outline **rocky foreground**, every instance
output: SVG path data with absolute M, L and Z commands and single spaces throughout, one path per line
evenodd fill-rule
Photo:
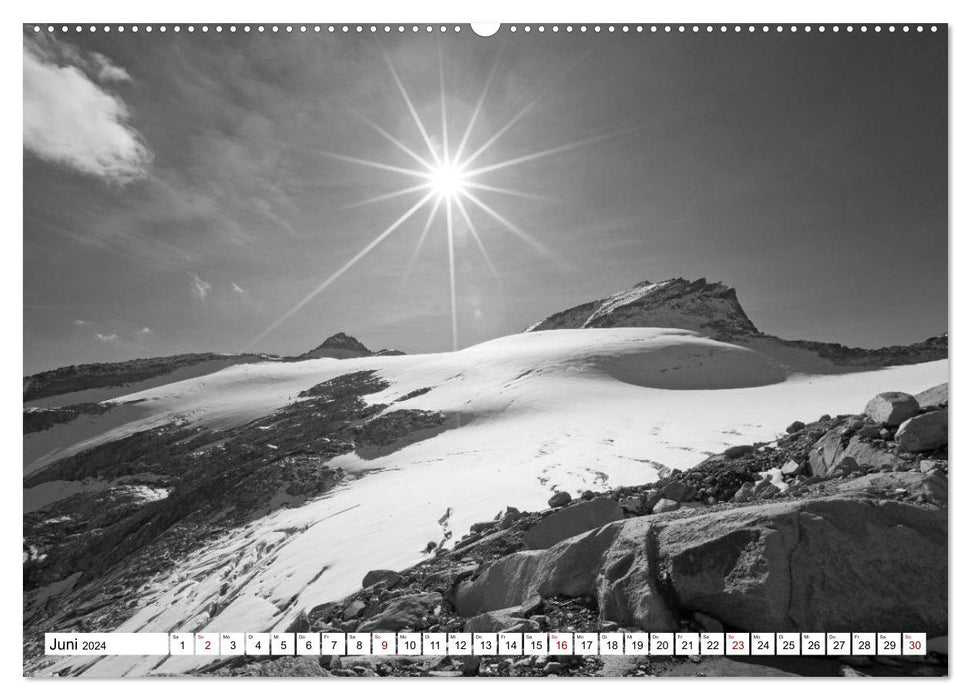
M 914 631 L 928 634 L 927 657 L 516 657 L 410 658 L 332 657 L 261 660 L 246 657 L 217 662 L 199 672 L 203 675 L 465 676 L 658 676 L 703 675 L 930 676 L 947 674 L 948 438 L 947 384 L 913 396 L 894 391 L 874 397 L 859 415 L 824 416 L 808 423 L 797 421 L 774 443 L 735 446 L 687 471 L 673 471 L 654 483 L 597 493 L 554 493 L 549 510 L 526 514 L 509 507 L 492 521 L 479 523 L 449 551 L 430 541 L 428 559 L 406 571 L 370 571 L 361 589 L 344 600 L 324 603 L 302 614 L 288 631 L 661 631 Z

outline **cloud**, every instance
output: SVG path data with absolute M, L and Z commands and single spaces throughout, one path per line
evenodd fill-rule
M 23 89 L 24 147 L 42 159 L 120 184 L 146 176 L 146 167 L 153 157 L 140 135 L 129 123 L 129 112 L 124 102 L 95 83 L 83 70 L 92 67 L 77 50 L 59 50 L 47 45 L 26 40 L 24 46 L 24 80 Z M 94 68 L 97 75 L 105 75 L 104 80 L 119 81 L 126 72 L 101 55 L 101 68 Z M 99 59 L 89 59 L 97 67 Z
M 123 68 L 115 64 L 104 55 L 96 52 L 92 52 L 90 57 L 98 78 L 102 83 L 113 82 L 130 82 L 132 79 L 129 73 Z
M 89 321 L 84 320 L 80 319 L 75 319 L 73 322 L 74 325 L 79 326 L 84 326 L 89 325 Z
M 236 293 L 242 295 L 243 295 L 247 294 L 246 290 L 245 290 L 237 284 L 236 283 L 232 283 L 232 290 Z
M 103 334 L 99 332 L 95 333 L 95 337 L 100 341 L 107 343 L 111 343 L 118 340 L 118 335 L 113 333 L 111 334 Z
M 211 288 L 211 284 L 201 279 L 198 275 L 193 272 L 188 273 L 190 279 L 192 292 L 199 300 L 204 300 Z
M 154 334 L 155 332 L 154 330 L 146 326 L 136 331 L 136 335 L 142 336 Z

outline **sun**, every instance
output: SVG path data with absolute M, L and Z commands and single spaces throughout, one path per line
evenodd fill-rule
M 444 161 L 429 170 L 428 177 L 430 187 L 433 192 L 440 197 L 450 199 L 458 198 L 465 193 L 469 184 L 466 179 L 466 174 L 459 163 Z
M 320 153 L 332 159 L 393 173 L 410 178 L 411 185 L 347 205 L 348 208 L 388 201 L 411 195 L 418 196 L 409 208 L 363 246 L 361 250 L 280 316 L 249 344 L 253 347 L 335 282 L 427 205 L 431 207 L 404 275 L 408 278 L 424 242 L 435 221 L 444 219 L 444 231 L 448 247 L 448 269 L 453 349 L 458 349 L 458 327 L 455 252 L 455 242 L 459 226 L 474 241 L 486 265 L 501 289 L 502 281 L 471 214 L 484 215 L 521 240 L 543 257 L 570 270 L 576 269 L 552 248 L 517 226 L 483 199 L 488 195 L 509 196 L 543 201 L 547 198 L 483 182 L 483 176 L 526 163 L 583 147 L 636 130 L 640 127 L 605 133 L 484 165 L 476 161 L 492 153 L 494 144 L 529 112 L 560 78 L 552 83 L 473 151 L 470 145 L 470 139 L 499 66 L 498 58 L 493 66 L 457 145 L 450 145 L 443 60 L 439 56 L 440 130 L 435 140 L 428 131 L 390 58 L 382 51 L 387 66 L 424 145 L 416 150 L 362 114 L 354 112 L 356 116 L 417 164 L 409 167 L 325 151 Z

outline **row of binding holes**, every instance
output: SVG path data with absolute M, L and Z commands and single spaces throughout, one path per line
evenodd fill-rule
M 211 31 L 291 33 L 324 32 L 334 33 L 393 32 L 462 32 L 460 25 L 245 25 L 238 27 L 234 25 L 191 25 L 185 26 L 119 25 L 115 26 L 49 25 L 45 29 L 50 32 L 112 32 L 173 32 L 178 33 L 182 31 L 207 33 Z M 503 28 L 511 32 L 576 32 L 653 32 L 677 33 L 780 32 L 865 32 L 897 31 L 898 26 L 862 25 L 642 25 L 510 25 Z M 905 33 L 911 31 L 912 26 L 904 25 L 898 29 Z M 919 33 L 925 31 L 924 25 L 917 25 L 912 28 Z M 33 25 L 34 33 L 45 30 L 41 25 Z M 928 31 L 937 32 L 939 27 L 932 25 Z
M 136 33 L 142 31 L 149 33 L 156 31 L 164 33 L 170 31 L 177 33 L 184 31 L 191 33 L 198 31 L 203 33 L 228 31 L 234 33 L 240 31 L 247 33 L 254 32 L 289 33 L 326 32 L 335 33 L 368 32 L 375 33 L 381 31 L 388 33 L 395 31 L 403 33 L 407 31 L 416 32 L 462 32 L 461 26 L 431 25 L 380 25 L 247 25 L 239 26 L 205 25 L 171 26 L 133 25 L 101 26 L 63 25 L 59 26 L 49 25 L 45 28 L 49 32 L 98 32 L 123 32 L 128 31 Z M 33 25 L 33 31 L 38 32 L 45 30 L 41 25 Z

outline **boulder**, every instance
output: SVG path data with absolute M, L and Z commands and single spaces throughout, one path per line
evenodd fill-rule
M 354 600 L 345 606 L 342 612 L 342 617 L 345 621 L 353 619 L 359 616 L 364 610 L 366 606 L 361 600 Z
M 948 410 L 943 410 L 929 412 L 913 417 L 901 424 L 897 431 L 895 438 L 900 449 L 907 452 L 921 452 L 935 450 L 948 444 Z
M 513 524 L 520 518 L 522 514 L 518 509 L 511 507 L 507 507 L 506 511 L 499 522 L 499 526 L 501 529 L 505 529 L 509 527 Z
M 650 513 L 653 508 L 663 497 L 658 489 L 649 489 L 649 490 L 642 492 L 645 513 Z
M 614 531 L 614 537 L 604 553 L 595 584 L 595 588 L 601 623 L 610 621 L 626 627 L 639 625 L 640 629 L 665 631 L 677 629 L 679 617 L 666 602 L 661 593 L 661 587 L 652 569 L 652 548 L 650 544 L 653 518 L 639 518 L 633 521 L 624 521 L 623 525 Z
M 816 629 L 844 631 L 888 625 L 904 628 L 916 623 L 929 630 L 947 629 L 946 513 L 888 501 L 824 499 L 805 502 L 768 504 L 702 515 L 659 525 L 657 539 L 658 574 L 664 574 L 681 608 L 709 614 L 731 628 L 774 631 Z
M 730 447 L 724 451 L 724 456 L 727 458 L 732 459 L 744 456 L 750 454 L 754 451 L 754 447 L 751 445 L 739 445 Z
M 754 497 L 754 492 L 755 486 L 754 482 L 744 482 L 738 489 L 733 496 L 731 500 L 736 503 L 741 503 L 751 501 Z
M 843 447 L 842 439 L 839 428 L 827 432 L 812 445 L 809 451 L 809 465 L 811 473 L 815 476 L 829 476 L 838 464 L 842 455 Z
M 806 427 L 806 424 L 801 421 L 795 421 L 788 426 L 787 425 L 786 431 L 788 434 L 792 434 L 798 432 Z
M 697 490 L 692 484 L 681 481 L 671 481 L 659 490 L 660 497 L 658 501 L 663 499 L 682 502 L 692 500 L 696 494 Z
M 624 518 L 623 508 L 615 501 L 607 498 L 596 498 L 588 501 L 582 501 L 558 511 L 544 518 L 524 533 L 523 539 L 527 549 L 544 549 L 573 536 Z
M 419 629 L 423 618 L 433 614 L 435 609 L 442 603 L 442 597 L 438 592 L 407 595 L 392 599 L 382 611 L 365 621 L 356 628 L 358 632 L 382 631 L 395 632 L 407 629 Z
M 918 496 L 928 503 L 939 506 L 946 506 L 948 501 L 948 479 L 940 472 L 923 473 L 916 471 L 907 472 L 873 473 L 843 482 L 836 487 L 834 494 L 844 497 L 857 497 L 885 499 L 905 494 L 909 496 Z
M 403 580 L 403 577 L 397 572 L 389 570 L 372 570 L 365 575 L 362 581 L 362 588 L 366 588 L 381 582 L 386 583 L 388 587 L 393 587 Z
M 804 473 L 804 467 L 790 458 L 781 468 L 781 472 L 783 476 L 789 476 L 793 477 Z
M 548 501 L 548 505 L 553 508 L 556 508 L 565 505 L 570 502 L 571 498 L 570 493 L 558 491 L 554 493 L 552 497 Z
M 706 512 L 680 519 L 632 518 L 565 540 L 549 550 L 516 552 L 486 566 L 477 578 L 460 583 L 455 594 L 456 611 L 466 617 L 517 605 L 532 596 L 597 596 L 602 622 L 609 620 L 651 631 L 674 631 L 683 614 L 702 613 L 740 631 L 796 631 L 800 630 L 921 629 L 934 636 L 947 631 L 947 510 L 873 497 L 838 497 L 776 502 Z M 925 477 L 919 473 L 872 475 L 887 479 Z
M 772 498 L 782 493 L 782 489 L 778 486 L 769 478 L 766 478 L 756 484 L 753 493 L 754 498 L 759 499 L 765 499 Z
M 666 498 L 662 498 L 652 509 L 652 514 L 657 514 L 669 512 L 680 509 L 681 505 L 678 501 Z
M 536 621 L 532 619 L 515 619 L 509 626 L 499 630 L 500 632 L 515 633 L 534 633 L 542 631 L 542 626 Z
M 894 427 L 899 425 L 919 412 L 920 407 L 917 401 L 912 395 L 901 392 L 885 392 L 879 394 L 868 402 L 865 409 L 866 416 L 875 423 L 886 426 Z
M 638 494 L 625 498 L 620 501 L 620 505 L 624 511 L 639 515 L 643 513 L 644 509 L 644 499 L 642 494 Z
M 942 407 L 947 407 L 949 398 L 949 383 L 943 383 L 914 395 L 915 400 L 922 409 Z
M 464 631 L 468 633 L 498 632 L 507 631 L 516 626 L 516 631 L 540 631 L 540 625 L 523 617 L 521 607 L 515 606 L 510 608 L 487 612 L 473 617 L 466 621 Z M 517 629 L 524 626 L 536 628 L 524 630 Z
M 809 450 L 809 466 L 813 476 L 829 477 L 841 469 L 845 473 L 850 473 L 859 469 L 866 471 L 886 468 L 892 470 L 905 462 L 896 455 L 881 449 L 873 444 L 856 435 L 845 441 L 840 428 L 834 428 L 822 436 Z
M 459 615 L 466 617 L 520 605 L 535 596 L 550 597 L 557 595 L 576 596 L 594 594 L 597 573 L 607 549 L 616 537 L 618 527 L 627 521 L 620 521 L 566 540 L 549 549 L 514 552 L 490 564 L 474 578 L 459 582 L 453 591 L 453 603 Z

